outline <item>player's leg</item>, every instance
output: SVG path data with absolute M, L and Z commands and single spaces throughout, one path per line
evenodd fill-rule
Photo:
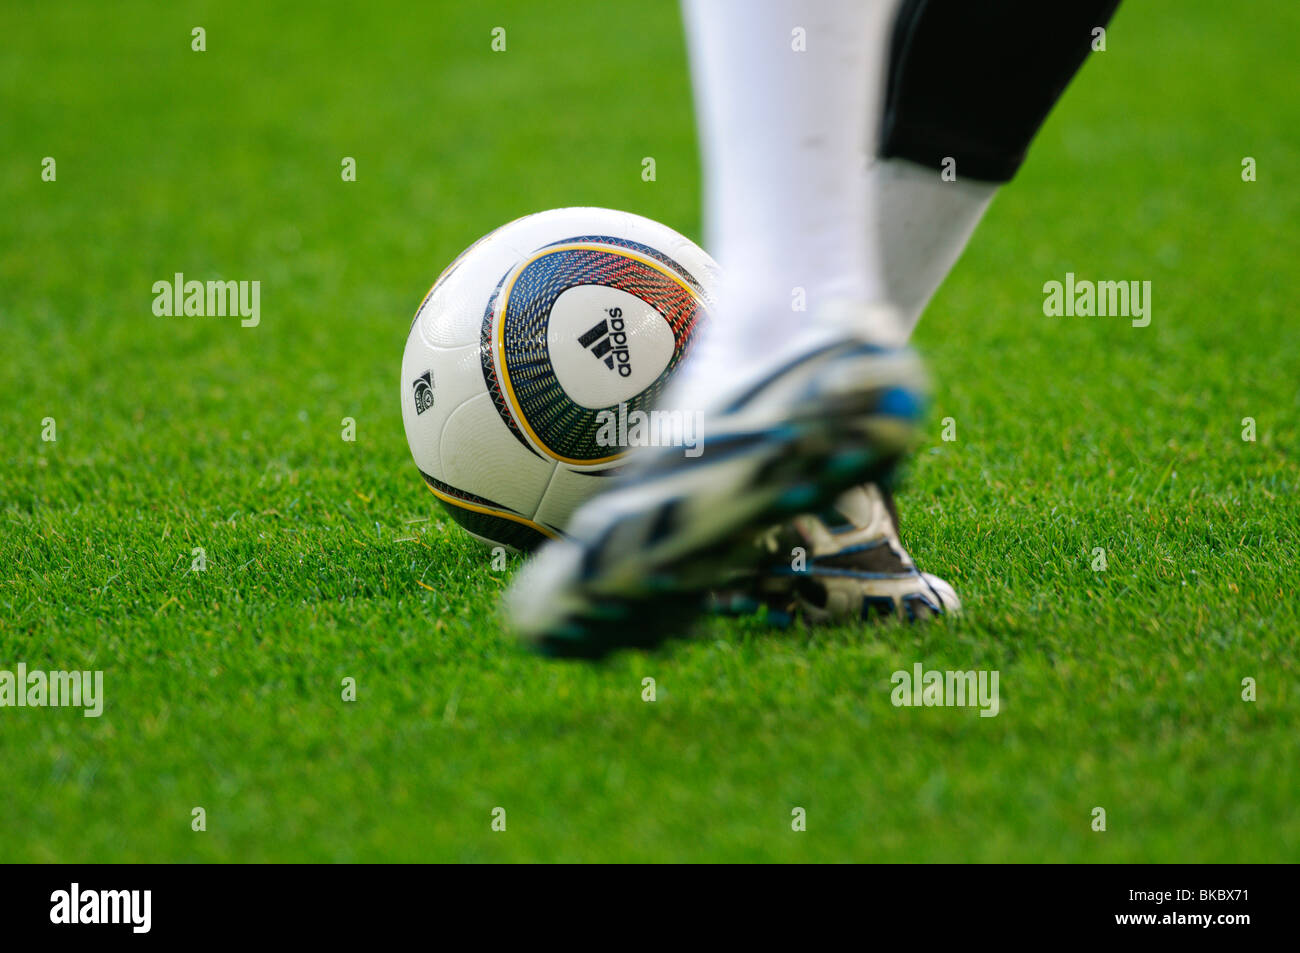
M 898 331 L 909 336 L 926 305 L 956 261 L 997 190 L 1018 172 L 1033 137 L 1090 51 L 1096 29 L 1107 25 L 1119 0 L 1079 0 L 1045 3 L 1034 0 L 994 0 L 976 5 L 963 0 L 903 0 L 893 26 L 879 153 L 866 171 L 874 239 L 868 245 L 882 257 L 873 273 L 884 281 L 877 293 L 896 307 L 904 320 Z M 916 569 L 899 539 L 897 515 L 886 492 L 867 488 L 848 493 L 824 513 L 793 522 L 779 536 L 784 545 L 773 551 L 767 571 L 728 592 L 725 605 L 734 608 L 765 602 L 778 620 L 796 609 L 811 622 L 892 616 L 915 619 L 961 609 L 952 587 Z M 795 545 L 803 555 L 799 571 L 793 571 L 788 550 Z
M 821 318 L 829 311 L 881 300 L 883 255 L 878 248 L 869 180 L 863 175 L 877 151 L 885 93 L 887 46 L 898 0 L 830 0 L 811 4 L 797 0 L 683 0 L 702 159 L 706 246 L 722 268 L 720 307 L 679 372 L 678 400 L 688 404 L 738 373 L 770 361 L 775 350 L 793 351 L 828 335 Z M 868 316 L 872 335 L 898 337 L 900 326 L 883 309 Z
M 701 591 L 734 561 L 755 558 L 746 545 L 758 529 L 805 510 L 818 510 L 863 479 L 886 479 L 915 432 L 920 373 L 914 357 L 874 343 L 898 334 L 891 313 L 870 305 L 881 278 L 874 274 L 866 166 L 875 149 L 885 74 L 884 58 L 894 3 L 835 0 L 815 4 L 697 0 L 685 5 L 704 153 L 710 237 L 725 276 L 719 312 L 665 401 L 669 408 L 703 412 L 704 454 L 695 460 L 674 451 L 633 450 L 623 476 L 579 510 L 571 524 L 572 539 L 544 547 L 512 588 L 512 614 L 524 635 L 555 654 L 598 655 L 623 645 L 651 644 L 682 631 L 681 620 L 699 607 Z
M 781 628 L 798 618 L 810 624 L 836 624 L 897 618 L 912 622 L 961 611 L 960 601 L 951 586 L 939 577 L 920 571 L 902 544 L 898 531 L 897 513 L 889 490 L 868 483 L 845 492 L 833 505 L 817 514 L 802 514 L 784 525 L 772 528 L 756 537 L 755 544 L 765 556 L 758 572 L 738 571 L 715 593 L 710 607 L 723 614 L 746 615 L 766 606 L 766 621 Z
M 868 172 L 876 235 L 872 245 L 883 257 L 877 272 L 885 278 L 884 296 L 901 311 L 909 334 L 935 291 L 955 263 L 998 188 L 1016 175 L 1035 135 L 1091 51 L 1097 29 L 1107 26 L 1120 0 L 990 0 L 976 4 L 963 0 L 903 0 L 893 25 L 879 152 Z

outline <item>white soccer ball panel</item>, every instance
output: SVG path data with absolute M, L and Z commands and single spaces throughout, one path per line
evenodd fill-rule
M 491 501 L 530 518 L 537 509 L 555 468 L 554 461 L 540 457 L 509 433 L 487 393 L 482 392 L 459 406 L 449 417 L 443 428 L 441 453 L 445 483 Z
M 481 369 L 478 344 L 453 348 L 431 346 L 424 342 L 422 333 L 413 328 L 404 356 L 402 370 L 402 416 L 408 444 L 421 472 L 448 483 L 441 452 L 447 420 L 464 402 L 479 396 L 486 396 Z M 427 377 L 429 390 L 427 396 L 423 385 Z M 504 431 L 505 427 L 498 418 L 495 422 Z M 422 407 L 417 405 L 422 399 L 427 401 Z M 508 433 L 502 433 L 508 439 L 512 439 Z
M 535 521 L 565 532 L 575 510 L 601 488 L 612 477 L 588 470 L 579 470 L 559 464 L 536 510 Z

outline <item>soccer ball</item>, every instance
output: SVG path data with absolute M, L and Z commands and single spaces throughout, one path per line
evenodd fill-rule
M 417 310 L 406 344 L 401 373 L 402 414 L 408 444 L 426 484 L 460 526 L 485 543 L 525 550 L 563 534 L 571 514 L 617 468 L 623 449 L 607 440 L 609 414 L 650 410 L 687 351 L 712 302 L 718 274 L 716 264 L 701 248 L 666 226 L 634 214 L 598 208 L 562 208 L 527 216 L 498 228 L 468 248 L 442 273 Z

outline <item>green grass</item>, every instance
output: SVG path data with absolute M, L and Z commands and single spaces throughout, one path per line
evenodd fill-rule
M 6 4 L 0 17 L 0 443 L 0 668 L 103 669 L 108 706 L 97 721 L 67 709 L 0 709 L 0 861 L 551 860 L 1293 861 L 1300 858 L 1300 668 L 1296 665 L 1300 336 L 1296 330 L 1300 144 L 1292 117 L 1300 12 L 1281 0 L 1238 8 L 1199 1 L 1124 5 L 1107 38 L 1044 128 L 1019 179 L 999 197 L 917 333 L 939 383 L 932 422 L 901 501 L 907 538 L 918 559 L 959 587 L 967 616 L 928 626 L 770 632 L 756 622 L 708 621 L 695 641 L 597 666 L 549 663 L 520 652 L 501 630 L 494 604 L 508 580 L 435 507 L 408 456 L 397 407 L 398 365 L 411 313 L 437 272 L 472 239 L 514 216 L 557 205 L 600 204 L 644 213 L 698 237 L 699 179 L 679 13 L 673 4 L 334 4 Z M 153 316 L 151 284 L 173 274 L 262 280 L 262 322 Z M 1002 713 L 892 707 L 889 674 L 913 666 L 1001 671 Z M 1064 276 L 1152 280 L 1154 321 L 1043 317 L 1041 284 Z M 341 182 L 341 157 L 357 158 L 358 182 Z M 1242 156 L 1258 160 L 1258 182 L 1240 180 Z M 57 182 L 40 181 L 41 157 L 56 157 Z M 507 28 L 507 52 L 489 50 L 492 27 Z M 191 27 L 207 29 L 207 52 L 190 51 Z M 657 158 L 657 182 L 640 180 L 642 156 Z M 807 833 L 790 831 L 792 807 L 807 809 Z M 941 442 L 939 420 L 956 418 L 957 441 Z M 207 832 L 190 830 L 192 807 L 207 809 Z M 1089 828 L 1095 805 L 1109 812 L 1105 834 Z M 507 832 L 489 830 L 495 806 L 507 808 Z M 1257 679 L 1258 701 L 1240 700 L 1242 678 Z M 206 550 L 207 572 L 189 572 L 194 547 Z M 657 679 L 658 701 L 640 700 L 645 676 Z M 1106 548 L 1108 570 L 1090 571 L 1093 548 Z M 42 442 L 42 418 L 56 418 L 57 442 Z M 358 680 L 357 702 L 339 697 L 346 676 Z M 340 439 L 342 417 L 356 419 L 356 442 Z M 1240 439 L 1245 416 L 1257 420 L 1258 441 Z

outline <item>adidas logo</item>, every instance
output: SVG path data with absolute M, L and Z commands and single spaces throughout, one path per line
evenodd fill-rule
M 612 370 L 616 368 L 620 376 L 629 377 L 632 372 L 627 339 L 621 308 L 611 308 L 606 310 L 607 317 L 579 337 L 578 341 L 584 349 L 588 349 L 597 359 L 603 359 L 606 366 Z

